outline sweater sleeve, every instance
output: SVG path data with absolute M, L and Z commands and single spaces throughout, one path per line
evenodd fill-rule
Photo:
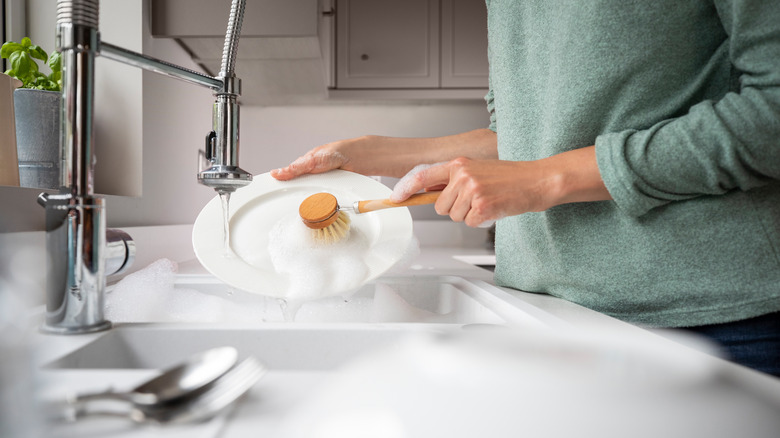
M 490 119 L 489 120 L 489 124 L 488 128 L 492 130 L 493 132 L 497 132 L 496 123 L 495 108 L 493 91 L 491 87 L 486 95 L 485 99 L 487 106 L 487 110 L 489 114 Z
M 632 216 L 640 216 L 654 208 L 675 201 L 682 201 L 705 195 L 720 195 L 732 190 L 747 190 L 780 180 L 780 4 L 775 0 L 716 0 L 715 5 L 727 37 L 723 44 L 732 66 L 732 75 L 736 85 L 720 99 L 703 101 L 691 107 L 686 115 L 660 122 L 646 129 L 607 133 L 596 138 L 596 147 L 599 170 L 610 193 L 621 210 Z
M 488 91 L 484 98 L 487 106 L 487 110 L 489 114 L 489 124 L 488 128 L 494 132 L 497 132 L 496 117 L 495 110 L 494 93 L 491 80 L 491 74 L 489 69 L 488 80 Z M 488 60 L 491 56 L 491 51 L 488 45 Z M 489 8 L 489 0 L 486 0 L 488 6 Z

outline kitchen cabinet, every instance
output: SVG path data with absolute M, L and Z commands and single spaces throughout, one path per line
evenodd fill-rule
M 244 80 L 241 102 L 245 104 L 272 105 L 332 100 L 425 99 L 482 98 L 487 90 L 488 79 L 486 13 L 484 0 L 248 0 L 238 52 L 237 73 Z M 174 38 L 204 71 L 213 75 L 219 71 L 227 10 L 221 2 L 217 6 L 212 0 L 152 0 L 151 32 L 155 38 Z
M 224 40 L 225 32 L 230 9 L 230 1 L 196 0 L 151 0 L 152 15 L 151 30 L 153 36 L 178 38 L 195 37 L 214 37 Z M 246 6 L 242 24 L 241 37 L 287 37 L 316 36 L 317 16 L 317 0 L 248 0 Z
M 323 100 L 327 94 L 325 75 L 327 60 L 323 57 L 321 29 L 322 19 L 320 0 L 247 0 L 238 48 L 236 73 L 242 80 L 241 104 L 253 105 L 287 104 L 292 102 Z M 217 75 L 220 69 L 230 2 L 207 0 L 151 0 L 151 33 L 154 38 L 173 38 L 208 75 Z
M 487 14 L 484 0 L 442 0 L 441 25 L 442 43 L 441 56 L 441 87 L 446 88 L 467 87 L 488 88 L 487 27 Z
M 468 95 L 456 90 L 473 89 L 480 98 L 487 88 L 488 78 L 486 9 L 483 0 L 399 0 L 392 2 L 380 0 L 338 0 L 336 4 L 335 80 L 332 86 L 335 90 L 414 90 L 409 93 L 392 93 L 396 96 L 415 96 L 417 91 L 426 96 L 455 97 Z
M 435 88 L 439 86 L 439 0 L 399 0 L 392 2 L 381 0 L 340 0 L 336 7 L 336 20 L 337 88 Z

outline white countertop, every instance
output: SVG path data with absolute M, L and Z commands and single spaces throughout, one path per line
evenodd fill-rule
M 512 304 L 537 315 L 552 327 L 575 331 L 618 334 L 622 337 L 657 347 L 670 357 L 689 359 L 709 370 L 717 370 L 716 377 L 703 383 L 694 401 L 700 406 L 711 406 L 711 412 L 717 415 L 720 409 L 734 410 L 732 404 L 719 402 L 725 400 L 739 401 L 758 413 L 745 424 L 746 436 L 769 436 L 757 425 L 766 420 L 768 413 L 775 417 L 780 413 L 780 380 L 732 364 L 665 337 L 553 297 L 503 289 Z M 205 424 L 171 427 L 137 426 L 125 421 L 110 419 L 87 420 L 76 424 L 58 425 L 47 432 L 48 436 L 175 437 L 222 437 L 277 436 L 278 429 L 290 412 L 301 406 L 324 384 L 334 379 L 332 372 L 317 370 L 271 370 L 232 410 Z M 461 260 L 491 256 L 483 240 L 483 233 L 435 224 L 422 224 L 423 230 L 417 229 L 415 235 L 422 236 L 420 253 L 402 267 L 394 269 L 386 275 L 409 278 L 440 276 L 455 276 L 492 283 L 492 273 Z M 128 229 L 138 244 L 137 268 L 143 267 L 160 257 L 168 257 L 179 262 L 179 274 L 200 275 L 204 272 L 192 255 L 189 243 L 189 226 Z M 82 391 L 112 386 L 125 389 L 147 378 L 155 371 L 134 369 L 130 370 L 46 370 L 38 373 L 39 389 L 49 397 L 57 397 L 69 391 Z M 36 363 L 41 366 L 104 335 L 98 333 L 76 336 L 34 335 L 34 342 L 44 347 L 37 352 Z M 518 431 L 506 431 L 505 436 L 516 436 Z M 583 429 L 581 436 L 596 436 Z M 409 403 L 414 403 L 415 394 L 409 394 Z M 679 399 L 669 393 L 663 393 L 672 400 Z M 690 430 L 687 425 L 681 425 L 680 430 Z M 628 432 L 625 436 L 645 436 Z M 693 397 L 697 392 L 678 398 Z

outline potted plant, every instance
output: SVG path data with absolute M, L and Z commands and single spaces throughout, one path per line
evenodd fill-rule
M 59 52 L 54 52 L 50 56 L 39 46 L 32 44 L 30 38 L 25 37 L 18 43 L 11 41 L 4 43 L 0 49 L 0 57 L 8 59 L 10 64 L 5 74 L 22 81 L 22 86 L 14 91 L 14 109 L 20 184 L 22 187 L 56 188 L 60 187 L 60 153 L 59 140 L 61 73 L 61 61 Z M 47 75 L 40 70 L 37 60 L 46 63 L 52 72 Z

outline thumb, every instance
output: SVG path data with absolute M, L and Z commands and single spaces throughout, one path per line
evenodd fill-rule
M 423 189 L 435 186 L 445 186 L 449 181 L 449 170 L 445 163 L 438 163 L 434 164 L 424 164 L 416 166 L 396 183 L 389 198 L 393 202 L 400 202 L 405 200 L 413 194 L 418 192 Z

